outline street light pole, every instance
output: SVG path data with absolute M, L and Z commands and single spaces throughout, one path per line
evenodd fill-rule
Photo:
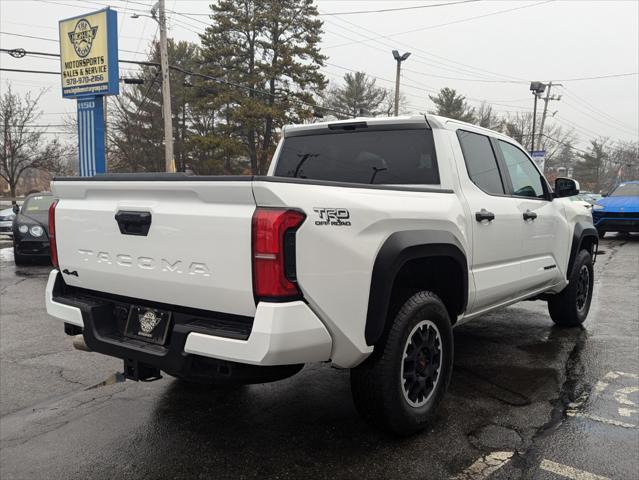
M 400 56 L 398 50 L 392 50 L 393 56 L 397 63 L 396 74 L 396 85 L 395 92 L 394 111 L 394 115 L 398 116 L 399 111 L 399 107 L 400 93 L 399 95 L 400 82 L 401 62 L 405 61 L 411 54 L 409 51 Z
M 534 150 L 535 142 L 536 115 L 537 111 L 537 101 L 539 96 L 545 91 L 546 85 L 541 82 L 535 81 L 537 82 L 531 82 L 530 86 L 530 90 L 534 96 L 534 106 L 532 124 L 532 129 L 530 149 L 531 156 Z
M 159 0 L 152 10 L 152 14 L 155 19 L 156 6 L 159 16 L 158 20 L 160 33 L 160 49 L 162 80 L 163 112 L 164 124 L 165 150 L 165 166 L 166 172 L 176 172 L 173 151 L 173 143 L 172 120 L 171 103 L 170 82 L 167 43 L 165 0 Z

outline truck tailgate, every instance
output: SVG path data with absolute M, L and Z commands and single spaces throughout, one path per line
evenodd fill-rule
M 53 182 L 53 191 L 60 200 L 56 208 L 56 232 L 59 266 L 66 284 L 92 290 L 170 304 L 253 317 L 255 310 L 252 285 L 251 244 L 251 221 L 255 206 L 250 177 L 232 180 L 122 181 L 61 180 Z M 140 234 L 136 218 L 148 219 L 150 213 L 150 225 L 146 234 Z

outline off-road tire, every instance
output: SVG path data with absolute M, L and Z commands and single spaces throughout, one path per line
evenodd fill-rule
M 569 279 L 569 284 L 559 293 L 550 297 L 548 301 L 548 308 L 551 318 L 556 325 L 562 327 L 576 327 L 581 325 L 587 317 L 591 303 L 594 280 L 594 272 L 591 254 L 586 250 L 581 250 L 577 255 Z M 587 284 L 587 290 L 584 295 L 584 289 Z
M 451 377 L 453 362 L 453 337 L 451 324 L 448 313 L 442 301 L 433 292 L 421 291 L 410 297 L 403 305 L 393 320 L 389 329 L 375 347 L 374 352 L 360 365 L 351 370 L 351 388 L 356 408 L 367 421 L 397 435 L 409 435 L 425 428 L 433 418 L 438 406 L 445 394 Z M 401 377 L 407 365 L 418 365 L 422 368 L 420 375 L 427 375 L 434 370 L 433 366 L 440 365 L 435 380 L 432 372 L 429 383 L 431 392 L 426 396 L 425 390 L 421 400 L 425 404 L 417 406 L 411 405 L 406 385 L 411 381 Z M 436 333 L 435 342 L 439 341 L 440 362 L 424 359 L 423 350 L 411 348 L 411 351 L 421 351 L 422 360 L 410 363 L 409 356 L 403 357 L 410 345 L 415 345 L 416 331 L 422 324 L 420 336 Z M 434 346 L 430 351 L 436 351 L 438 347 Z M 417 374 L 408 373 L 415 379 Z M 428 345 L 423 345 L 424 349 L 428 350 Z

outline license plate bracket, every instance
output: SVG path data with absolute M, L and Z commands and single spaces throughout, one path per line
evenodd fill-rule
M 125 336 L 136 339 L 155 344 L 164 345 L 167 337 L 171 319 L 171 312 L 169 311 L 142 306 L 136 305 L 132 305 L 129 310 L 129 314 L 125 328 Z

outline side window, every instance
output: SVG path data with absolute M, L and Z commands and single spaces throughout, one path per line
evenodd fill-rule
M 541 177 L 539 172 L 535 167 L 531 159 L 523 152 L 515 146 L 506 142 L 499 140 L 498 143 L 505 162 L 512 183 L 514 195 L 535 198 L 545 198 L 545 194 Z
M 488 137 L 480 134 L 459 130 L 457 134 L 459 139 L 466 165 L 469 176 L 474 183 L 485 192 L 491 194 L 503 194 L 505 193 L 503 184 L 498 167 L 496 158 Z

